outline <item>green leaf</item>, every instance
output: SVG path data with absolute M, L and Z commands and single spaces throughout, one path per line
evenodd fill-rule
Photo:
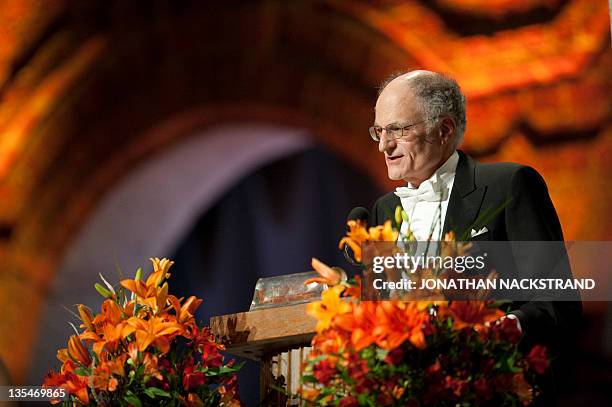
M 372 346 L 369 346 L 361 351 L 361 357 L 364 359 L 369 359 L 375 356 L 375 352 Z
M 360 406 L 369 406 L 370 404 L 367 394 L 362 393 L 357 396 L 358 402 Z
M 219 374 L 226 374 L 233 373 L 239 370 L 239 368 L 226 366 L 221 366 L 219 370 Z
M 105 287 L 99 283 L 95 283 L 94 286 L 97 292 L 105 298 L 112 298 L 113 294 Z
M 198 371 L 204 372 L 207 377 L 222 376 L 229 374 L 238 372 L 241 369 L 245 362 L 239 364 L 234 366 L 221 366 L 217 368 L 200 368 Z
M 139 365 L 136 371 L 136 375 L 138 376 L 142 376 L 146 365 L 142 364 L 140 365 Z
M 156 398 L 157 396 L 164 397 L 170 397 L 171 395 L 167 392 L 161 389 L 154 387 L 149 387 L 144 390 L 145 394 L 151 398 Z
M 301 379 L 303 383 L 318 383 L 318 381 L 314 376 L 310 375 L 303 375 Z
M 320 355 L 314 358 L 309 360 L 309 364 L 310 363 L 314 364 L 320 361 L 325 360 L 328 358 L 328 355 Z
M 515 365 L 515 358 L 514 353 L 510 355 L 503 355 L 494 366 L 494 368 L 498 369 L 503 372 L 519 373 L 523 370 Z
M 88 369 L 83 367 L 79 367 L 74 370 L 74 373 L 80 376 L 90 376 L 91 372 L 90 369 Z
M 376 348 L 376 358 L 379 360 L 383 361 L 389 352 L 390 351 L 380 348 Z
M 274 390 L 281 394 L 289 396 L 291 396 L 291 393 L 285 388 L 272 384 L 270 384 L 269 387 Z
M 124 400 L 129 403 L 135 406 L 136 407 L 142 407 L 142 404 L 139 398 L 130 391 L 128 391 L 124 397 Z

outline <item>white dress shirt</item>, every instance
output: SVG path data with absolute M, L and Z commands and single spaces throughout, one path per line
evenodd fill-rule
M 447 160 L 429 179 L 421 183 L 418 188 L 414 188 L 410 183 L 405 187 L 396 188 L 395 194 L 399 197 L 404 211 L 408 216 L 408 221 L 403 221 L 400 230 L 404 236 L 410 229 L 418 241 L 425 241 L 430 240 L 437 241 L 442 240 L 443 227 L 459 158 L 456 150 Z

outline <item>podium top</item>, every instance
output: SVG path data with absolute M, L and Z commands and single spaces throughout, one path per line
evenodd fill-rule
M 230 354 L 254 360 L 260 360 L 267 354 L 279 353 L 295 347 L 309 346 L 315 333 L 316 319 L 306 313 L 307 304 L 299 304 L 212 317 L 210 321 L 211 332 L 223 343 Z

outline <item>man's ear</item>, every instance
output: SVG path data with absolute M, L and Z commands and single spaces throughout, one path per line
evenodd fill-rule
M 451 141 L 455 135 L 456 130 L 456 126 L 455 121 L 452 117 L 444 117 L 442 120 L 439 128 L 440 132 L 440 136 L 441 140 L 447 143 Z

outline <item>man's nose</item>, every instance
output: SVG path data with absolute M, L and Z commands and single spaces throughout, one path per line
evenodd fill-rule
M 380 135 L 379 146 L 379 151 L 382 153 L 388 150 L 392 150 L 394 148 L 395 140 L 395 139 L 389 137 L 389 136 L 386 129 L 383 129 Z

